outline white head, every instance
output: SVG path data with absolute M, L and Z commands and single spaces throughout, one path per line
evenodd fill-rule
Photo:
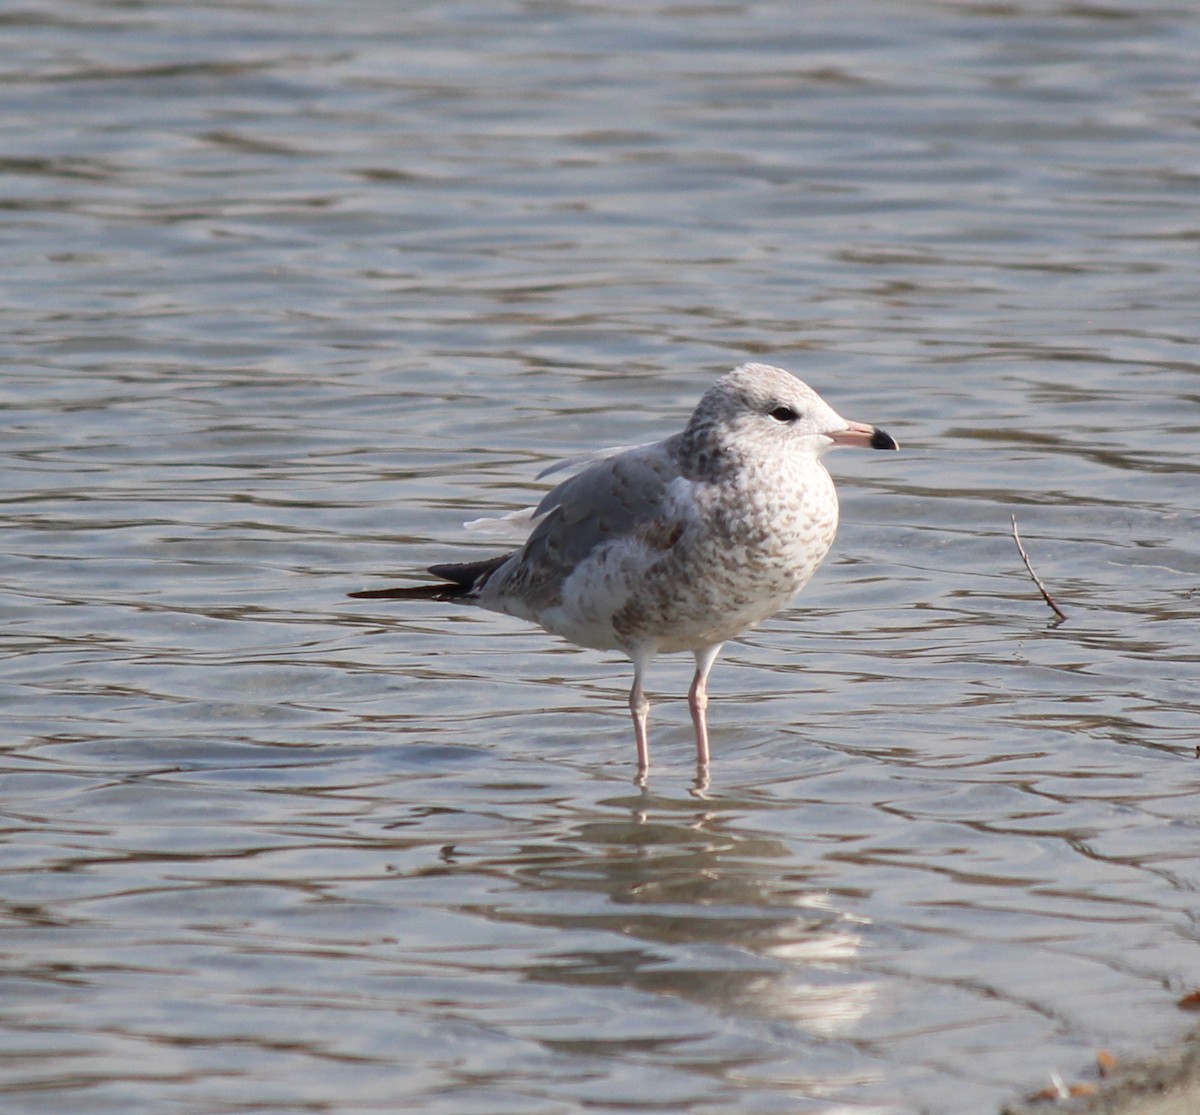
M 683 435 L 685 451 L 698 456 L 701 472 L 720 465 L 721 460 L 737 459 L 763 452 L 807 455 L 815 459 L 834 446 L 856 446 L 880 449 L 898 449 L 893 437 L 871 426 L 843 419 L 811 387 L 781 368 L 748 362 L 722 377 L 702 396 Z

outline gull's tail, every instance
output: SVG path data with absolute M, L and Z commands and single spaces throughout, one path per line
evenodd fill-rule
M 450 601 L 464 601 L 475 595 L 492 574 L 510 558 L 512 554 L 506 554 L 475 562 L 442 564 L 431 567 L 427 571 L 442 579 L 440 583 L 361 591 L 348 594 L 351 598 L 364 599 L 396 599 Z

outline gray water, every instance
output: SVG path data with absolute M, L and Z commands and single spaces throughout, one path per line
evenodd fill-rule
M 26 0 L 0 11 L 3 585 L 0 1105 L 6 1113 L 316 1112 L 955 1115 L 993 1111 L 1051 1079 L 1088 1079 L 1097 1048 L 1127 1057 L 1171 1042 L 1189 1022 L 1174 1002 L 1200 982 L 1197 442 L 1200 201 L 1200 12 L 1186 3 L 770 2 L 144 3 Z M 695 789 L 684 655 L 655 664 L 650 786 L 636 787 L 624 659 L 569 647 L 512 619 L 447 606 L 348 601 L 344 594 L 441 561 L 493 552 L 459 524 L 529 503 L 540 468 L 565 454 L 673 433 L 713 377 L 748 358 L 781 363 L 810 381 L 844 414 L 891 430 L 902 454 L 835 454 L 844 521 L 833 555 L 794 606 L 728 648 L 712 677 L 713 783 Z M 1014 513 L 1036 569 L 1070 617 L 1056 627 L 1010 537 Z

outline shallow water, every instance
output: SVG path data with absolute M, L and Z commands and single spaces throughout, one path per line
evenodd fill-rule
M 264 1111 L 961 1113 L 988 1111 L 1061 1075 L 1085 1078 L 1096 1049 L 1143 1052 L 1185 1029 L 1173 1002 L 1197 980 L 1198 639 L 1196 149 L 1200 16 L 1185 5 L 1012 3 L 719 4 L 98 4 L 37 0 L 0 16 L 0 204 L 4 217 L 3 666 L 2 1102 L 5 1112 Z M 537 471 L 558 456 L 672 433 L 711 378 L 748 357 L 780 362 L 811 381 L 845 415 L 889 428 L 904 453 L 834 455 L 844 519 L 834 554 L 794 607 L 728 648 L 712 679 L 713 783 L 696 791 L 683 657 L 655 664 L 651 784 L 636 788 L 623 659 L 569 647 L 507 618 L 443 607 L 354 603 L 343 594 L 440 559 L 487 553 L 459 524 L 528 503 Z M 1036 569 L 1070 616 L 1054 627 L 1009 533 L 1015 513 Z

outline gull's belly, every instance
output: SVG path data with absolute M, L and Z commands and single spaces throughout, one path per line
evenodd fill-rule
M 626 649 L 650 645 L 661 651 L 695 650 L 731 639 L 777 612 L 806 584 L 828 552 L 836 529 L 836 519 L 794 534 L 772 534 L 768 543 L 756 536 L 738 541 L 713 536 L 701 541 L 684 539 L 672 552 L 649 551 L 625 541 L 598 548 L 564 582 L 557 600 L 534 615 L 518 611 L 553 633 L 579 645 L 602 649 Z
M 832 545 L 838 522 L 837 501 L 830 476 L 816 461 L 805 470 L 773 476 L 771 485 L 751 473 L 736 487 L 701 486 L 676 480 L 676 497 L 664 518 L 644 525 L 636 532 L 601 540 L 573 566 L 550 577 L 533 577 L 517 557 L 511 571 L 500 570 L 477 602 L 487 607 L 525 618 L 578 645 L 601 649 L 694 650 L 720 643 L 747 630 L 784 607 L 812 576 Z

